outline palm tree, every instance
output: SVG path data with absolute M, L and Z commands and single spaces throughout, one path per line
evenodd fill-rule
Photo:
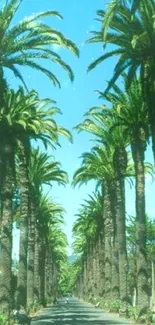
M 109 150 L 105 150 L 105 148 L 98 148 L 94 147 L 90 153 L 85 153 L 81 156 L 83 157 L 82 167 L 77 170 L 74 175 L 73 185 L 80 184 L 86 182 L 92 179 L 97 180 L 102 187 L 103 199 L 103 209 L 104 231 L 105 253 L 105 290 L 104 288 L 106 300 L 111 300 L 111 292 L 112 270 L 111 257 L 112 251 L 112 247 L 111 245 L 112 241 L 113 227 L 112 222 L 113 218 L 112 211 L 112 204 L 111 200 L 112 198 L 110 194 L 111 190 L 112 181 L 114 178 L 114 173 L 112 163 L 112 157 L 113 153 Z
M 75 254 L 80 254 L 81 268 L 81 272 L 83 276 L 83 289 L 78 293 L 78 297 L 79 296 L 87 298 L 91 296 L 92 294 L 92 269 L 91 265 L 92 257 L 90 254 L 90 241 L 91 243 L 90 234 L 90 227 L 92 220 L 88 220 L 90 219 L 88 215 L 85 210 L 85 209 L 84 205 L 83 207 L 76 216 L 77 216 L 77 219 L 73 226 L 72 231 L 73 231 L 73 235 L 75 239 L 73 243 L 73 249 Z
M 15 181 L 15 166 L 19 164 L 20 195 L 20 199 L 22 203 L 20 212 L 21 216 L 20 224 L 21 230 L 20 246 L 19 279 L 19 289 L 26 291 L 27 280 L 26 276 L 27 272 L 27 247 L 29 204 L 28 194 L 29 190 L 28 169 L 30 142 L 31 137 L 35 139 L 40 138 L 45 143 L 58 143 L 58 134 L 62 134 L 70 136 L 69 132 L 56 124 L 53 118 L 53 114 L 60 112 L 56 107 L 53 107 L 54 102 L 48 98 L 41 101 L 36 92 L 32 91 L 27 95 L 25 95 L 23 89 L 21 87 L 16 93 L 12 90 L 4 92 L 3 101 L 4 105 L 0 112 L 0 120 L 1 132 L 0 136 L 1 148 L 0 156 L 1 160 L 1 170 L 0 177 L 1 179 L 0 190 L 2 206 L 2 238 L 1 243 L 5 251 L 5 245 L 8 245 L 8 260 L 2 259 L 3 267 L 6 267 L 6 271 L 3 271 L 1 278 L 2 283 L 8 282 L 8 286 L 3 286 L 5 293 L 1 291 L 2 297 L 7 297 L 10 291 L 8 287 L 9 287 L 10 280 L 6 278 L 7 269 L 10 269 L 11 253 L 11 223 L 12 225 L 11 209 L 12 199 Z M 21 303 L 26 298 L 26 294 L 21 294 Z M 18 159 L 15 164 L 15 151 L 18 155 Z M 9 298 L 5 302 L 8 307 L 9 304 Z M 3 216 L 3 205 L 4 207 L 5 219 Z M 3 243 L 3 235 L 4 239 L 5 243 Z M 4 275 L 5 280 L 2 279 Z M 8 218 L 6 215 L 8 212 Z M 6 239 L 6 233 L 8 234 Z M 8 199 L 10 203 L 8 204 Z
M 113 0 L 109 3 L 106 11 L 100 10 L 97 11 L 98 19 L 102 25 L 100 32 L 93 31 L 94 37 L 91 38 L 86 42 L 91 43 L 102 42 L 106 46 L 110 44 L 116 46 L 116 49 L 106 53 L 96 60 L 89 65 L 88 70 L 91 70 L 108 58 L 112 56 L 118 56 L 118 61 L 116 65 L 114 70 L 114 74 L 108 86 L 108 88 L 113 84 L 114 84 L 118 77 L 128 68 L 128 77 L 130 82 L 135 74 L 139 67 L 144 78 L 144 73 L 143 68 L 147 68 L 145 66 L 147 59 L 149 62 L 151 58 L 149 54 L 150 50 L 153 45 L 153 39 L 151 36 L 154 30 L 153 19 L 155 5 L 153 1 L 136 1 L 132 0 L 128 2 L 126 2 L 119 0 Z M 151 19 L 147 19 L 148 16 Z M 139 16 L 136 14 L 139 13 Z
M 50 239 L 49 244 L 51 248 L 52 254 L 51 253 L 52 261 L 52 270 L 51 279 L 49 282 L 49 284 L 52 290 L 51 291 L 54 299 L 57 298 L 59 288 L 58 290 L 58 288 L 60 276 L 59 276 L 61 269 L 62 264 L 67 260 L 67 256 L 66 247 L 68 243 L 67 240 L 66 234 L 62 231 L 61 227 L 53 227 L 53 225 L 50 229 Z
M 44 305 L 49 297 L 50 287 L 50 279 L 52 276 L 52 267 L 53 259 L 51 249 L 51 236 L 53 241 L 54 239 L 51 234 L 51 228 L 57 230 L 63 222 L 62 215 L 64 211 L 60 205 L 55 203 L 46 196 L 40 193 L 40 197 L 38 209 L 37 214 L 37 219 L 36 228 L 39 234 L 39 238 L 38 243 L 35 243 L 35 256 L 39 255 L 35 261 L 34 274 L 34 280 L 33 287 L 35 283 L 35 298 L 37 298 L 37 302 L 40 301 L 40 303 Z M 37 297 L 36 291 L 39 293 Z M 65 247 L 65 242 L 64 245 Z
M 97 297 L 103 292 L 104 288 L 104 266 L 103 262 L 104 260 L 104 256 L 102 248 L 103 242 L 104 227 L 103 216 L 103 199 L 102 195 L 98 192 L 91 194 L 90 196 L 89 194 L 89 199 L 85 200 L 85 206 L 86 212 L 89 217 L 88 217 L 92 225 L 92 227 L 90 223 L 90 231 L 92 228 L 94 233 L 93 250 L 93 263 L 94 283 L 94 292 Z M 86 273 L 87 263 L 85 263 L 84 267 L 85 275 L 86 283 L 87 285 L 87 277 Z M 94 222 L 94 227 L 93 225 Z
M 64 171 L 60 169 L 60 163 L 56 161 L 51 160 L 52 156 L 51 158 L 48 154 L 39 152 L 39 149 L 35 150 L 33 149 L 31 153 L 29 164 L 29 170 L 30 192 L 31 196 L 30 201 L 32 211 L 30 219 L 29 236 L 29 256 L 32 256 L 29 260 L 28 271 L 28 287 L 27 285 L 28 291 L 28 297 L 27 295 L 28 305 L 33 304 L 34 298 L 34 259 L 35 249 L 34 251 L 35 243 L 35 228 L 37 225 L 37 214 L 39 213 L 40 215 L 47 210 L 48 214 L 51 214 L 53 210 L 53 205 L 49 204 L 47 198 L 41 199 L 40 194 L 41 189 L 42 191 L 42 186 L 46 184 L 52 186 L 53 182 L 55 181 L 59 184 L 65 185 L 68 179 L 67 175 Z M 40 209 L 42 209 L 42 212 L 38 212 L 38 206 L 40 203 L 41 205 Z M 36 273 L 36 277 L 38 276 Z M 42 207 L 43 204 L 43 209 Z
M 61 165 L 59 161 L 55 161 L 54 157 L 44 152 L 40 152 L 40 150 L 38 149 L 32 149 L 30 158 L 29 163 L 29 175 L 32 188 L 34 188 L 34 191 L 39 192 L 39 191 L 42 187 L 43 184 L 49 185 L 51 186 L 54 181 L 58 183 L 59 184 L 64 185 L 68 182 L 68 178 L 67 173 L 63 170 L 60 169 Z
M 127 154 L 125 148 L 127 143 L 125 138 L 122 134 L 122 129 L 120 128 L 116 130 L 113 134 L 110 132 L 110 128 L 113 127 L 114 120 L 112 118 L 108 118 L 107 110 L 104 105 L 100 107 L 93 107 L 85 114 L 88 118 L 85 119 L 83 123 L 79 124 L 76 128 L 81 131 L 82 130 L 86 131 L 96 136 L 97 141 L 100 143 L 104 143 L 106 151 L 102 150 L 102 146 L 96 149 L 99 154 L 101 167 L 99 167 L 101 170 L 103 165 L 106 175 L 104 185 L 104 190 L 107 196 L 107 197 L 112 196 L 116 193 L 116 200 L 111 198 L 113 202 L 115 202 L 116 206 L 112 203 L 111 204 L 109 200 L 105 201 L 111 205 L 110 209 L 107 207 L 106 211 L 111 211 L 111 215 L 113 215 L 113 225 L 115 230 L 114 234 L 113 259 L 113 265 L 115 272 L 113 269 L 113 275 L 118 274 L 118 266 L 117 264 L 118 260 L 117 253 L 119 250 L 119 265 L 120 287 L 120 297 L 122 302 L 127 302 L 127 279 L 126 270 L 124 265 L 127 265 L 127 253 L 126 249 L 125 226 L 125 176 L 127 165 Z M 119 295 L 118 287 L 114 285 L 113 288 L 116 295 L 117 300 Z M 105 232 L 107 234 L 112 231 L 107 229 Z M 112 173 L 108 172 L 111 168 Z M 114 283 L 119 283 L 118 280 Z M 109 162 L 111 167 L 109 169 Z M 110 185 L 110 191 L 108 190 Z M 111 274 L 108 271 L 107 274 Z M 111 175 L 113 177 L 110 179 Z M 110 246 L 110 240 L 109 243 Z
M 82 254 L 81 258 L 82 266 L 82 273 L 83 289 L 82 291 L 83 297 L 88 298 L 95 296 L 99 296 L 99 279 L 100 274 L 99 263 L 99 256 L 102 252 L 97 251 L 99 239 L 101 238 L 103 229 L 103 220 L 102 213 L 103 215 L 102 200 L 102 196 L 98 193 L 92 193 L 94 194 L 89 196 L 89 199 L 84 201 L 84 204 L 81 204 L 81 209 L 79 209 L 79 213 L 77 215 L 77 219 L 73 226 L 73 233 L 75 240 L 73 246 L 75 253 Z M 100 282 L 101 286 L 104 282 Z M 103 269 L 103 263 L 102 266 L 100 265 Z
M 57 112 L 61 112 L 55 107 L 50 107 L 49 105 L 51 101 L 48 99 L 41 101 L 38 100 L 38 96 L 32 92 L 29 98 L 25 97 L 27 105 L 27 110 L 31 108 L 31 112 L 27 121 L 27 129 L 24 134 L 20 139 L 20 178 L 21 182 L 20 186 L 21 190 L 21 199 L 23 203 L 21 207 L 22 211 L 21 212 L 21 232 L 22 236 L 20 238 L 20 252 L 19 267 L 18 290 L 19 294 L 18 299 L 23 306 L 26 306 L 26 302 L 27 264 L 27 254 L 28 232 L 28 222 L 29 208 L 28 199 L 29 183 L 28 172 L 30 141 L 30 137 L 42 140 L 45 145 L 49 143 L 53 145 L 53 141 L 58 145 L 58 134 L 62 134 L 66 136 L 71 138 L 70 133 L 65 129 L 57 125 L 52 117 Z M 24 101 L 22 101 L 22 102 L 24 106 Z
M 137 242 L 136 237 L 137 237 L 136 232 L 137 225 L 136 224 L 136 218 L 133 216 L 129 215 L 128 217 L 127 236 L 127 241 L 129 256 L 130 275 L 129 279 L 130 293 L 133 298 L 133 302 L 137 300 L 137 294 L 136 296 L 137 290 L 136 291 L 137 286 L 137 270 L 136 263 L 137 265 L 136 242 Z M 155 230 L 154 226 L 154 222 L 152 222 L 150 218 L 146 215 L 146 238 L 147 238 L 146 242 L 146 246 L 148 261 L 148 270 L 149 278 L 152 279 L 152 291 L 154 288 L 153 289 L 154 276 L 153 279 L 152 276 L 154 274 L 151 274 L 153 270 L 152 269 L 154 261 L 153 262 L 152 254 L 154 254 L 154 239 L 153 241 L 154 235 L 154 230 Z M 152 298 L 153 300 L 154 293 L 153 291 L 152 294 Z M 152 300 L 152 307 L 154 305 Z
M 11 268 L 12 260 L 11 262 L 12 244 L 12 201 L 15 188 L 15 180 L 13 158 L 13 152 L 9 150 L 10 147 L 2 146 L 5 142 L 3 138 L 1 138 L 1 185 L 0 194 L 1 198 L 0 203 L 1 201 L 1 239 L 0 258 L 1 264 L 0 271 L 1 269 L 0 282 L 0 308 L 7 316 L 10 312 L 10 305 L 12 300 L 11 281 L 12 277 L 11 272 Z M 2 127 L 0 133 L 3 132 Z M 10 138 L 9 133 L 7 138 Z
M 2 102 L 3 92 L 6 87 L 6 83 L 4 80 L 4 69 L 6 68 L 12 71 L 15 76 L 26 86 L 22 75 L 17 67 L 26 66 L 38 70 L 45 74 L 54 84 L 60 86 L 60 83 L 56 76 L 49 70 L 37 62 L 38 59 L 45 59 L 45 60 L 59 65 L 68 72 L 70 78 L 73 80 L 73 74 L 71 68 L 62 60 L 60 55 L 55 52 L 51 46 L 56 45 L 71 50 L 76 55 L 80 54 L 75 44 L 69 40 L 60 32 L 52 28 L 47 24 L 40 21 L 41 18 L 54 17 L 62 19 L 62 16 L 56 11 L 49 11 L 43 12 L 27 17 L 15 25 L 11 25 L 15 15 L 20 6 L 22 1 L 18 0 L 9 0 L 11 1 L 6 1 L 0 11 L 0 24 L 1 36 L 0 45 L 1 49 L 0 60 L 0 92 L 1 104 Z
M 155 77 L 154 70 L 154 52 L 153 50 L 155 45 L 154 36 L 154 32 L 155 28 L 154 24 L 155 4 L 153 0 L 132 1 L 124 1 L 114 0 L 109 3 L 106 11 L 100 10 L 97 12 L 99 21 L 101 22 L 101 29 L 99 32 L 93 31 L 94 36 L 87 42 L 101 42 L 104 46 L 111 45 L 115 47 L 101 56 L 87 67 L 89 71 L 108 58 L 113 56 L 117 56 L 118 60 L 115 66 L 113 77 L 111 79 L 106 90 L 108 91 L 122 73 L 126 71 L 128 80 L 128 87 L 136 74 L 140 72 L 140 78 L 142 85 L 142 91 L 143 99 L 149 113 L 149 121 L 151 128 L 153 151 L 155 157 L 155 112 L 153 104 L 154 100 L 154 83 Z
M 113 110 L 109 111 L 109 116 L 115 116 L 116 120 L 113 128 L 121 125 L 123 129 L 123 137 L 127 136 L 131 145 L 132 155 L 134 163 L 136 183 L 136 220 L 137 266 L 137 279 L 138 301 L 138 307 L 141 313 L 147 309 L 149 305 L 149 298 L 148 277 L 147 270 L 146 247 L 146 224 L 145 201 L 145 165 L 144 167 L 145 152 L 149 135 L 149 126 L 148 113 L 142 95 L 142 87 L 139 79 L 135 79 L 133 80 L 129 89 L 126 86 L 128 81 L 126 76 L 124 76 L 125 89 L 121 89 L 115 85 L 112 90 L 105 97 L 101 92 L 101 96 L 107 99 L 113 106 Z

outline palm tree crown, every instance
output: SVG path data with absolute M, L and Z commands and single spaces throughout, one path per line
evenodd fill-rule
M 131 81 L 135 73 L 140 68 L 141 78 L 144 79 L 145 70 L 152 60 L 152 55 L 149 54 L 154 52 L 154 19 L 155 5 L 154 1 L 143 0 L 141 1 L 122 1 L 114 0 L 110 2 L 106 11 L 98 10 L 98 19 L 102 24 L 99 32 L 93 31 L 94 36 L 87 41 L 90 42 L 102 42 L 105 46 L 110 45 L 117 47 L 105 53 L 89 65 L 88 69 L 89 71 L 108 58 L 113 56 L 117 56 L 118 60 L 114 70 L 113 76 L 109 84 L 107 90 L 115 82 L 122 72 L 128 69 L 128 82 Z
M 37 60 L 43 59 L 59 65 L 68 72 L 71 81 L 74 77 L 71 68 L 62 60 L 60 55 L 53 50 L 52 46 L 57 45 L 68 49 L 78 56 L 79 52 L 75 44 L 71 41 L 64 37 L 62 33 L 52 28 L 40 20 L 41 18 L 54 17 L 62 19 L 62 16 L 56 11 L 49 11 L 38 13 L 24 19 L 17 24 L 12 26 L 11 23 L 22 2 L 21 0 L 11 0 L 5 2 L 4 7 L 0 11 L 0 46 L 1 50 L 0 55 L 0 63 L 1 77 L 3 77 L 3 68 L 10 69 L 14 74 L 25 85 L 23 77 L 18 68 L 21 66 L 28 66 L 42 72 L 56 85 L 60 86 L 60 83 L 56 76 L 49 70 L 37 62 Z

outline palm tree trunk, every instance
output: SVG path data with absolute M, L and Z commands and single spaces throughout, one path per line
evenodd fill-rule
M 13 171 L 12 160 L 8 158 L 5 161 L 5 171 L 4 182 L 2 188 L 2 213 L 1 236 L 0 259 L 0 312 L 5 314 L 9 318 L 11 309 L 12 297 L 11 292 L 12 294 L 12 285 L 11 287 L 12 274 L 11 270 L 12 264 L 12 209 L 13 187 Z
M 96 295 L 96 285 L 97 281 L 96 266 L 96 247 L 95 238 L 92 243 L 92 293 L 94 298 Z
M 116 222 L 116 187 L 114 182 L 112 182 L 110 188 L 111 186 L 110 195 L 111 209 L 112 213 L 113 229 L 113 234 L 112 253 L 112 300 L 115 301 L 120 299 L 120 295 L 119 286 L 120 288 L 119 281 L 119 257 L 118 240 L 118 236 Z
M 144 157 L 145 147 L 142 141 L 138 139 L 132 146 L 132 152 L 135 166 L 136 176 L 136 239 L 137 261 L 137 300 L 139 315 L 146 312 L 149 307 L 149 295 L 148 274 L 147 264 L 146 247 L 146 225 L 145 202 L 145 185 L 144 162 Z
M 118 241 L 119 261 L 119 274 L 120 294 L 120 298 L 122 302 L 122 307 L 124 307 L 123 304 L 128 302 L 127 283 L 127 277 L 128 263 L 127 259 L 126 240 L 126 230 L 125 219 L 126 221 L 125 214 L 125 188 L 124 177 L 123 177 L 116 179 L 116 188 L 117 204 L 116 217 L 117 227 Z
M 27 283 L 27 305 L 28 307 L 32 307 L 34 302 L 34 259 L 35 237 L 35 220 L 36 222 L 35 215 L 35 210 L 34 203 L 31 199 L 31 205 L 29 222 L 29 226 L 28 241 L 28 264 Z
M 119 291 L 120 286 L 119 281 L 120 283 L 119 272 L 119 256 L 118 247 L 117 234 L 115 234 L 113 238 L 112 255 L 112 297 L 113 301 L 119 300 L 120 298 L 120 289 Z
M 45 295 L 45 301 L 49 303 L 50 301 L 51 303 L 51 298 L 52 294 L 51 289 L 51 281 L 50 277 L 52 276 L 51 271 L 52 267 L 50 259 L 51 257 L 49 253 L 50 252 L 50 248 L 47 246 L 46 245 L 45 258 L 45 292 L 44 297 Z
M 120 290 L 121 308 L 124 312 L 124 308 L 127 312 L 128 295 L 127 290 L 128 260 L 127 262 L 126 236 L 126 226 L 125 203 L 125 173 L 127 165 L 127 155 L 126 151 L 124 147 L 119 147 L 115 149 L 114 158 L 114 164 L 116 179 L 116 228 L 118 244 L 119 260 L 119 278 Z
M 20 187 L 20 198 L 21 202 L 20 217 L 20 235 L 19 256 L 19 262 L 18 281 L 17 296 L 17 300 L 19 305 L 23 306 L 24 309 L 26 309 L 27 299 L 27 263 L 28 241 L 28 229 L 29 207 L 29 189 L 28 168 L 27 153 L 23 144 L 21 143 L 20 142 L 19 165 Z
M 111 243 L 112 239 L 112 217 L 111 212 L 110 195 L 109 191 L 108 182 L 106 181 L 104 181 L 104 205 L 103 203 L 104 209 L 104 233 L 105 239 L 104 237 L 105 243 L 105 298 L 106 300 L 110 300 L 111 298 L 111 288 L 112 270 L 112 262 L 111 264 L 112 257 L 111 259 L 112 251 Z
M 92 287 L 91 278 L 91 243 L 89 242 L 88 246 L 88 250 L 87 265 L 87 271 L 88 269 L 87 276 L 88 276 L 87 285 L 88 299 L 90 298 L 91 294 Z
M 42 238 L 41 248 L 40 261 L 39 267 L 40 281 L 40 302 L 42 306 L 45 306 L 45 267 L 46 247 L 45 240 L 46 239 Z M 48 265 L 47 266 L 48 268 Z
M 83 267 L 83 281 L 84 281 L 83 285 L 84 299 L 86 299 L 87 295 L 87 256 L 84 256 Z
M 51 249 L 49 247 L 49 255 L 48 259 L 49 267 L 49 279 L 48 294 L 48 298 L 51 302 L 51 298 L 53 294 L 52 289 L 52 287 L 53 283 L 52 285 L 53 270 L 53 257 Z
M 38 226 L 36 224 L 35 233 L 35 248 L 34 265 L 34 301 L 37 302 L 39 301 L 40 283 L 39 269 L 40 263 L 40 239 Z
M 46 247 L 45 256 L 45 286 L 44 284 L 45 289 L 44 290 L 45 300 L 48 301 L 48 300 L 49 296 L 48 298 L 49 283 L 49 271 L 50 273 L 49 264 L 49 256 L 48 247 Z
M 58 288 L 57 285 L 59 284 L 57 283 L 58 277 L 58 273 L 56 263 L 53 263 L 53 294 L 54 298 L 56 298 L 58 293 L 58 289 L 57 291 Z M 80 290 L 81 294 L 80 292 L 82 298 L 82 290 Z
M 100 285 L 100 266 L 99 262 L 100 264 L 99 253 L 100 255 L 99 248 L 99 240 L 98 238 L 96 245 L 96 296 L 99 297 Z
M 105 293 L 105 267 L 104 262 L 105 258 L 104 254 L 105 256 L 104 246 L 105 248 L 104 240 L 102 235 L 100 235 L 99 242 L 99 265 L 100 271 L 99 288 L 99 295 L 100 297 L 104 297 Z
M 90 269 L 91 273 L 90 271 L 91 277 L 91 281 L 90 279 L 91 283 L 91 299 L 93 299 L 94 295 L 94 243 L 91 239 L 90 250 L 90 254 L 91 252 L 90 257 Z

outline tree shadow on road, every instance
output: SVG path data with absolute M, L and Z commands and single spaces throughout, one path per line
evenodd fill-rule
M 66 305 L 62 303 L 54 307 L 45 309 L 43 313 L 33 318 L 32 325 L 45 325 L 49 324 L 58 325 L 110 325 L 121 324 L 125 325 L 130 324 L 126 321 L 124 322 L 117 320 L 115 320 L 115 316 L 113 317 L 114 319 L 107 319 L 109 318 L 106 313 L 103 318 L 102 314 L 103 316 L 103 311 L 99 310 L 97 310 L 94 308 L 83 304 L 75 303 L 77 302 Z

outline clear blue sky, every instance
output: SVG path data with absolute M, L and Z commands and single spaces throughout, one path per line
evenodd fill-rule
M 57 149 L 54 153 L 56 159 L 60 161 L 64 170 L 68 172 L 71 181 L 73 173 L 80 164 L 79 156 L 85 151 L 89 150 L 92 144 L 89 140 L 90 136 L 84 133 L 78 134 L 71 129 L 83 120 L 83 114 L 91 107 L 99 103 L 96 95 L 94 92 L 95 89 L 103 90 L 107 81 L 111 77 L 115 62 L 112 58 L 92 72 L 88 74 L 86 72 L 87 67 L 93 59 L 101 55 L 103 50 L 101 45 L 85 45 L 84 43 L 90 36 L 89 31 L 98 29 L 99 24 L 95 19 L 97 9 L 103 9 L 107 1 L 101 0 L 80 0 L 24 0 L 16 16 L 15 22 L 34 13 L 47 10 L 56 10 L 60 12 L 64 18 L 62 21 L 55 18 L 49 18 L 47 21 L 51 26 L 63 32 L 66 36 L 76 43 L 80 51 L 80 59 L 75 58 L 73 55 L 66 51 L 60 51 L 64 60 L 72 67 L 75 75 L 75 80 L 73 84 L 69 81 L 67 74 L 59 68 L 51 65 L 51 69 L 56 73 L 62 85 L 61 89 L 54 88 L 50 81 L 40 73 L 34 71 L 27 68 L 22 70 L 26 81 L 29 86 L 29 89 L 33 88 L 37 90 L 41 97 L 50 97 L 57 101 L 57 104 L 64 114 L 57 117 L 57 122 L 67 128 L 73 133 L 74 142 L 71 146 L 66 139 L 61 141 L 62 147 Z M 71 243 L 71 231 L 72 225 L 75 220 L 74 216 L 82 200 L 90 193 L 94 190 L 94 184 L 92 183 L 78 189 L 72 189 L 70 183 L 66 188 L 55 186 L 54 185 L 50 195 L 58 202 L 62 204 L 66 210 L 65 221 L 66 224 L 65 229 L 70 245 Z M 153 186 L 147 182 L 147 210 L 150 215 L 154 216 L 153 196 L 152 191 Z M 129 213 L 134 213 L 134 191 L 127 186 L 127 209 Z M 17 87 L 17 82 L 9 73 L 8 75 L 10 86 Z M 150 160 L 151 154 L 151 149 L 147 155 Z

